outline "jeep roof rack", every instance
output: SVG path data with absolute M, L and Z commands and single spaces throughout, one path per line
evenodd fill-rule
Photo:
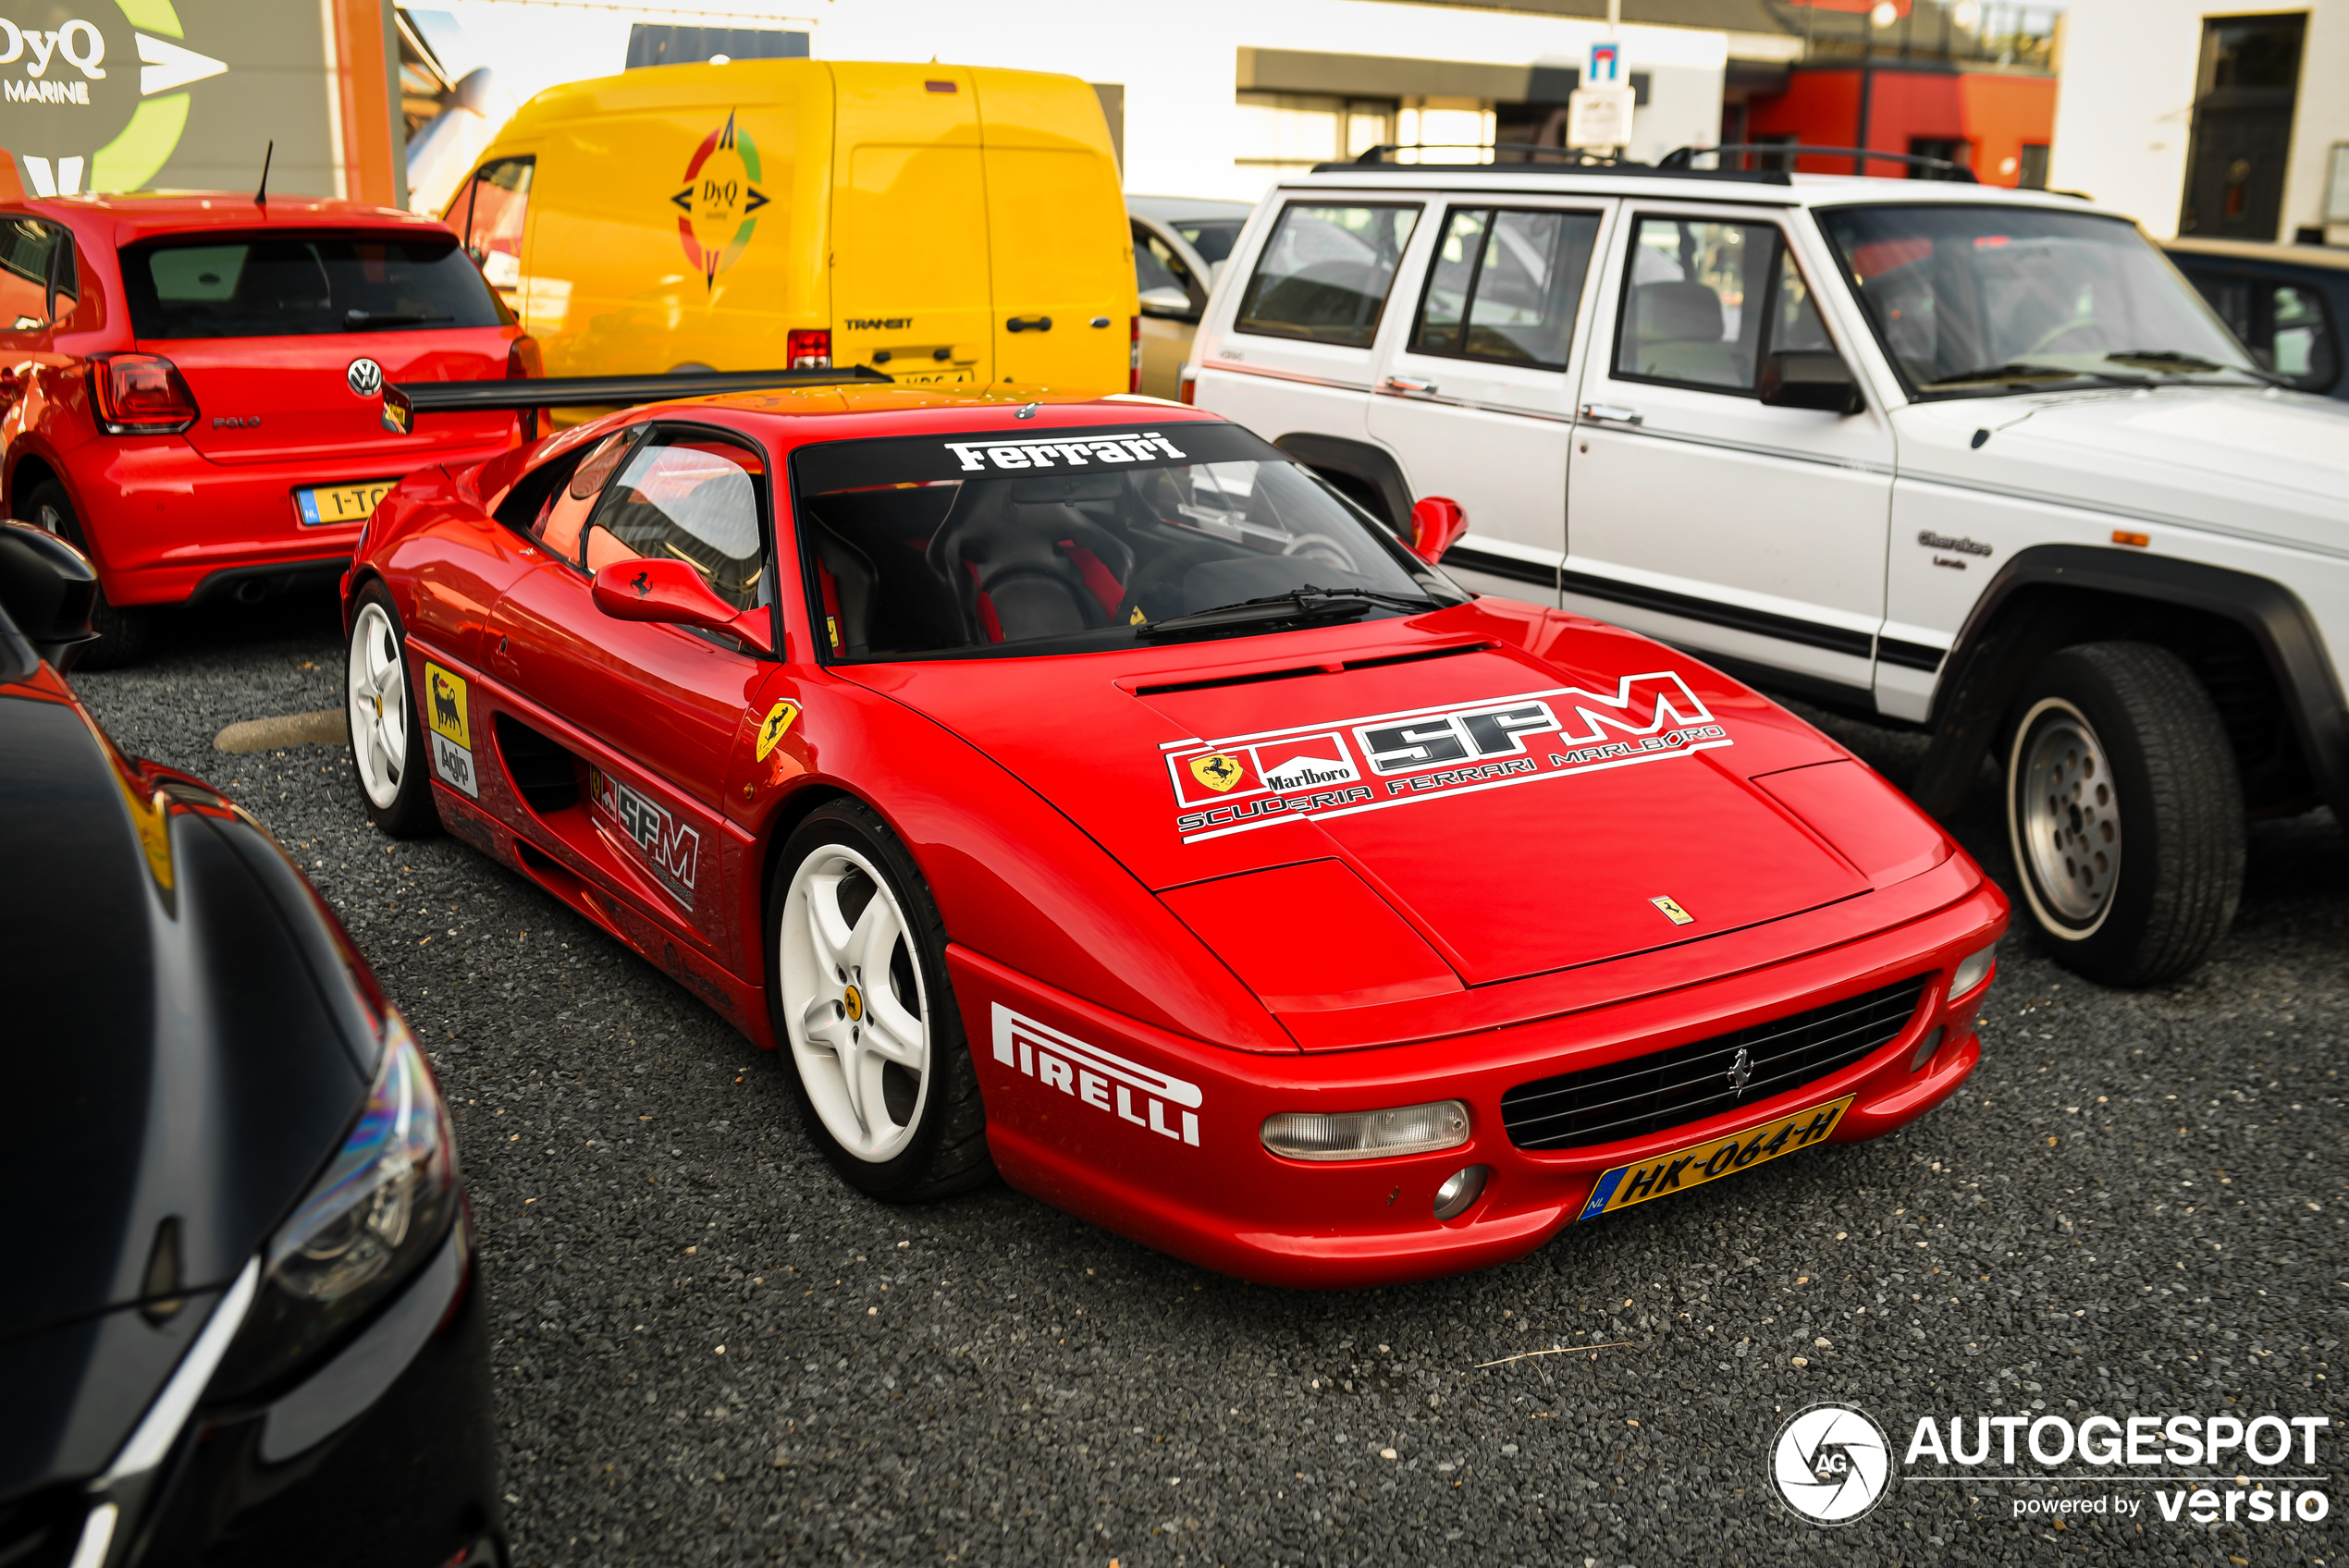
M 384 389 L 383 426 L 397 435 L 412 434 L 415 415 L 424 412 L 516 410 L 552 407 L 597 407 L 628 406 L 732 393 L 858 384 L 894 384 L 894 377 L 867 365 L 842 368 L 726 372 L 690 372 L 671 374 L 425 382 L 387 385 Z
M 1350 160 L 1321 162 L 1310 170 L 1315 174 L 1405 174 L 1422 177 L 1433 171 L 1489 173 L 1495 172 L 1721 179 L 1757 184 L 1787 185 L 1790 182 L 1784 172 L 1776 170 L 1696 170 L 1682 166 L 1653 165 L 1614 154 L 1527 143 L 1394 143 L 1374 145 Z M 1443 152 L 1473 152 L 1493 154 L 1488 160 L 1472 163 L 1399 163 L 1391 154 L 1421 151 Z
M 1790 158 L 1800 156 L 1847 156 L 1858 160 L 1886 161 L 1942 172 L 1955 182 L 1980 183 L 1970 166 L 1946 159 L 1848 147 L 1811 145 L 1799 142 L 1734 143 L 1705 147 L 1680 146 L 1658 161 L 1658 168 L 1731 176 L 1751 171 L 1715 170 L 1700 171 L 1691 170 L 1692 159 L 1702 155 L 1754 153 Z

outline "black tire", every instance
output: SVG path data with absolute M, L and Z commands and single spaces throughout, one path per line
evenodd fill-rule
M 154 613 L 146 608 L 116 606 L 107 600 L 102 585 L 92 604 L 91 624 L 97 639 L 80 646 L 74 667 L 80 670 L 99 670 L 127 667 L 146 656 L 154 631 Z M 66 540 L 90 556 L 90 545 L 63 485 L 55 480 L 46 480 L 32 487 L 25 498 L 22 519 Z
M 942 1198 L 978 1187 L 994 1178 L 979 1086 L 945 962 L 947 937 L 942 920 L 912 856 L 879 815 L 862 803 L 843 798 L 821 804 L 793 831 L 776 860 L 766 900 L 767 996 L 781 1064 L 792 1079 L 809 1137 L 848 1183 L 880 1200 L 909 1203 Z M 853 1151 L 827 1123 L 810 1076 L 821 1072 L 827 1047 L 803 1050 L 786 1015 L 791 967 L 784 944 L 787 913 L 801 869 L 837 862 L 843 850 L 878 872 L 902 918 L 902 937 L 892 948 L 888 984 L 900 1007 L 917 1013 L 926 1032 L 927 1069 L 904 1112 L 891 1098 L 884 1112 L 902 1137 L 903 1145 L 876 1159 Z M 879 1016 L 869 998 L 855 1014 L 835 1009 L 838 1019 L 863 1018 L 869 1028 Z M 846 915 L 856 873 L 841 882 L 840 909 Z M 818 1000 L 812 995 L 799 1003 L 804 1011 Z
M 2238 905 L 2244 866 L 2244 811 L 2236 761 L 2215 704 L 2183 658 L 2154 644 L 2115 642 L 2076 645 L 2050 655 L 2026 680 L 2011 716 L 2005 755 L 2005 801 L 2010 839 L 2026 909 L 2060 963 L 2108 986 L 2141 986 L 2177 978 L 2196 968 L 2229 928 Z
M 394 839 L 411 839 L 434 836 L 443 829 L 430 783 L 430 747 L 415 708 L 404 630 L 389 593 L 379 583 L 370 583 L 353 601 L 351 633 L 346 640 L 345 717 L 354 783 L 371 823 Z M 387 635 L 398 679 L 383 685 L 379 701 L 400 704 L 394 719 L 399 732 L 387 749 L 398 755 L 375 764 L 384 774 L 373 785 L 361 752 L 378 718 L 363 715 L 357 667 L 363 659 L 381 660 L 387 651 L 365 642 Z

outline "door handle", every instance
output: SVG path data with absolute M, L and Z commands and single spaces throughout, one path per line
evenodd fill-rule
M 1392 375 L 1384 377 L 1383 385 L 1385 389 L 1392 391 L 1422 395 L 1434 395 L 1437 391 L 1437 385 L 1432 381 Z
M 1053 325 L 1050 316 L 1023 317 L 1014 316 L 1007 321 L 1007 331 L 1015 333 L 1029 330 L 1049 332 Z
M 1592 402 L 1580 405 L 1580 418 L 1595 423 L 1613 423 L 1636 426 L 1643 424 L 1643 415 L 1636 410 L 1618 405 Z

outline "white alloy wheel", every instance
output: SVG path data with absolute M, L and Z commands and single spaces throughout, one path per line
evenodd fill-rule
M 863 1162 L 881 1164 L 904 1152 L 921 1118 L 931 1077 L 929 1008 L 904 914 L 884 877 L 863 853 L 842 843 L 815 846 L 793 875 L 780 925 L 780 999 L 794 1062 L 814 1109 L 841 1148 Z
M 408 757 L 409 728 L 404 666 L 397 632 L 385 607 L 372 600 L 361 606 L 349 646 L 347 674 L 350 732 L 355 765 L 368 800 L 379 810 L 390 810 L 399 794 Z
M 2011 830 L 2033 900 L 2054 919 L 2041 923 L 2052 934 L 2076 938 L 2088 936 L 2103 924 L 2117 882 L 2121 855 L 2121 821 L 2112 766 L 2089 720 L 2072 704 L 2051 696 L 2035 703 L 2019 726 L 2011 762 Z

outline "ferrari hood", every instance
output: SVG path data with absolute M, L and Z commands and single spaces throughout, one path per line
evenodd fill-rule
M 1492 983 L 1724 933 L 1866 891 L 1867 880 L 1745 778 L 1765 750 L 1777 767 L 1839 755 L 1822 741 L 1789 764 L 1785 717 L 1716 674 L 1647 641 L 1600 628 L 1549 640 L 1541 657 L 1506 642 L 1431 631 L 1477 620 L 1463 612 L 1231 644 L 1049 660 L 943 662 L 862 673 L 958 734 L 1044 795 L 1139 878 L 1183 911 L 1210 900 L 1273 927 L 1348 918 L 1336 904 L 1295 896 L 1312 880 L 1261 875 L 1274 868 L 1338 860 L 1404 918 L 1467 986 Z M 1248 662 L 1239 651 L 1280 650 Z
M 1912 405 L 1897 417 L 1902 475 L 2082 505 L 2282 543 L 2338 550 L 2349 542 L 2349 402 L 2280 390 L 2183 386 L 2144 390 L 2083 391 L 2010 398 L 1963 399 Z

